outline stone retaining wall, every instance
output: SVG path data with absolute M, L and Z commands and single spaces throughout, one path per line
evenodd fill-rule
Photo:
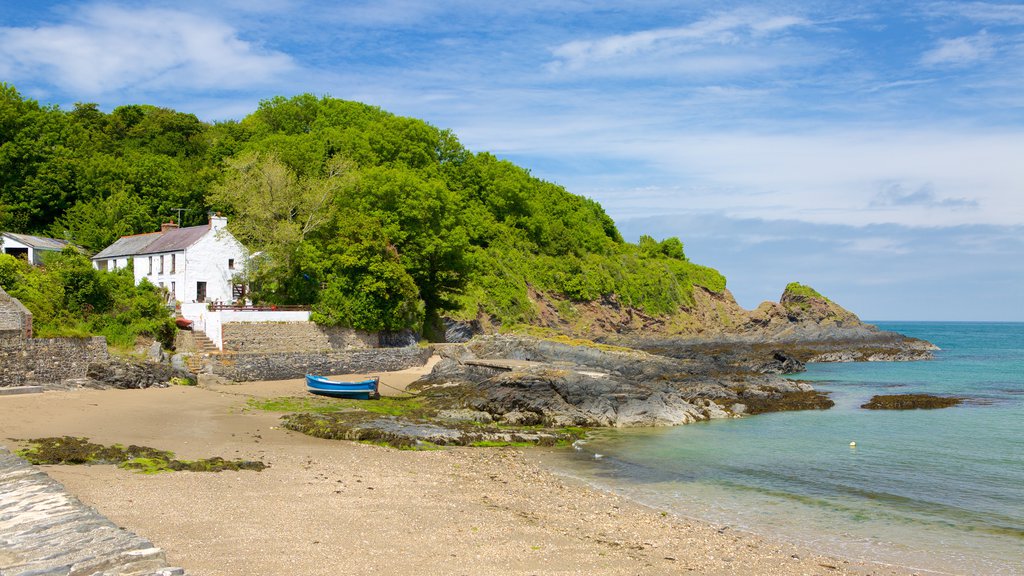
M 312 322 L 226 322 L 220 327 L 224 350 L 246 353 L 287 352 L 305 352 L 375 348 L 381 344 L 377 334 L 345 328 L 319 326 Z
M 106 360 L 108 356 L 105 337 L 92 337 L 90 338 L 71 338 L 29 339 L 14 341 L 0 342 L 0 387 L 28 385 L 38 385 L 50 388 L 59 388 L 64 386 L 67 381 L 85 378 L 89 363 L 98 360 Z
M 154 576 L 184 576 L 184 569 L 167 567 L 164 552 L 147 540 L 119 527 L 68 493 L 63 486 L 23 460 L 0 447 L 0 571 L 5 576 L 53 575 Z
M 404 348 L 382 348 L 344 351 L 311 352 L 283 352 L 252 354 L 226 354 L 213 356 L 213 374 L 236 381 L 278 380 L 300 378 L 307 374 L 330 375 L 334 374 L 379 372 L 400 370 L 425 364 L 432 352 L 429 348 L 408 347 Z
M 16 299 L 10 296 L 0 287 L 0 334 L 9 333 L 13 336 L 19 336 L 23 338 L 30 338 L 32 335 L 32 314 Z

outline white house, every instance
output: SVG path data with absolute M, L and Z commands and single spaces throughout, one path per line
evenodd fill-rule
M 59 252 L 70 244 L 66 241 L 57 239 L 5 232 L 0 235 L 0 249 L 3 253 L 26 259 L 31 264 L 38 265 L 42 263 L 42 256 L 48 252 Z
M 115 270 L 126 267 L 132 262 L 136 285 L 145 278 L 154 285 L 167 289 L 170 299 L 185 303 L 221 302 L 230 303 L 245 297 L 245 285 L 238 279 L 245 269 L 245 250 L 226 228 L 227 218 L 213 215 L 207 225 L 179 228 L 174 222 L 163 224 L 159 232 L 122 237 L 92 258 L 94 267 L 100 270 Z

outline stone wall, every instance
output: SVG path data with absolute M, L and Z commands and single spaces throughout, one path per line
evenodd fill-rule
M 106 360 L 108 356 L 105 337 L 93 337 L 91 338 L 74 338 L 28 339 L 4 345 L 0 343 L 0 387 L 28 385 L 38 385 L 50 388 L 59 388 L 67 386 L 72 381 L 85 377 L 89 363 L 98 360 Z
M 217 355 L 213 356 L 213 374 L 236 381 L 278 380 L 300 378 L 307 374 L 330 375 L 352 373 L 368 373 L 400 370 L 425 364 L 431 353 L 430 348 L 409 347 L 405 348 L 380 348 L 342 351 L 304 352 L 245 353 Z
M 32 334 L 32 314 L 16 299 L 9 295 L 0 287 L 0 340 L 12 340 L 18 338 L 30 338 Z
M 374 348 L 381 344 L 377 334 L 345 328 L 319 326 L 312 322 L 226 322 L 221 326 L 224 351 L 247 353 L 335 351 Z
M 107 576 L 183 576 L 184 569 L 168 567 L 163 551 L 147 540 L 118 526 L 68 493 L 63 486 L 23 460 L 0 448 L 0 501 L 4 504 L 0 527 L 0 574 L 11 575 L 101 574 Z

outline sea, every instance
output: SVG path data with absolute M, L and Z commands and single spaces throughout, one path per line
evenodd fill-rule
M 577 450 L 550 454 L 545 458 L 556 471 L 670 513 L 779 539 L 842 558 L 872 560 L 919 570 L 950 574 L 1024 575 L 1024 323 L 922 322 L 877 322 L 878 327 L 927 340 L 941 347 L 932 361 L 810 364 L 806 372 L 791 376 L 830 393 L 836 405 L 829 410 L 776 413 L 667 428 L 604 430 L 593 435 Z M 859 408 L 875 394 L 928 393 L 966 398 L 961 406 L 935 410 L 875 411 Z

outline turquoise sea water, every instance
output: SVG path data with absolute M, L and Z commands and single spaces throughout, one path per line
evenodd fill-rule
M 956 574 L 1024 575 L 1024 323 L 879 323 L 879 327 L 928 340 L 943 348 L 932 362 L 815 364 L 794 378 L 812 381 L 816 388 L 830 392 L 837 405 L 831 410 L 781 413 L 662 429 L 604 431 L 592 438 L 581 451 L 557 456 L 554 466 L 599 486 L 619 492 L 657 508 L 807 545 L 822 552 Z M 870 411 L 858 408 L 873 395 L 916 392 L 967 397 L 965 405 L 940 410 Z

